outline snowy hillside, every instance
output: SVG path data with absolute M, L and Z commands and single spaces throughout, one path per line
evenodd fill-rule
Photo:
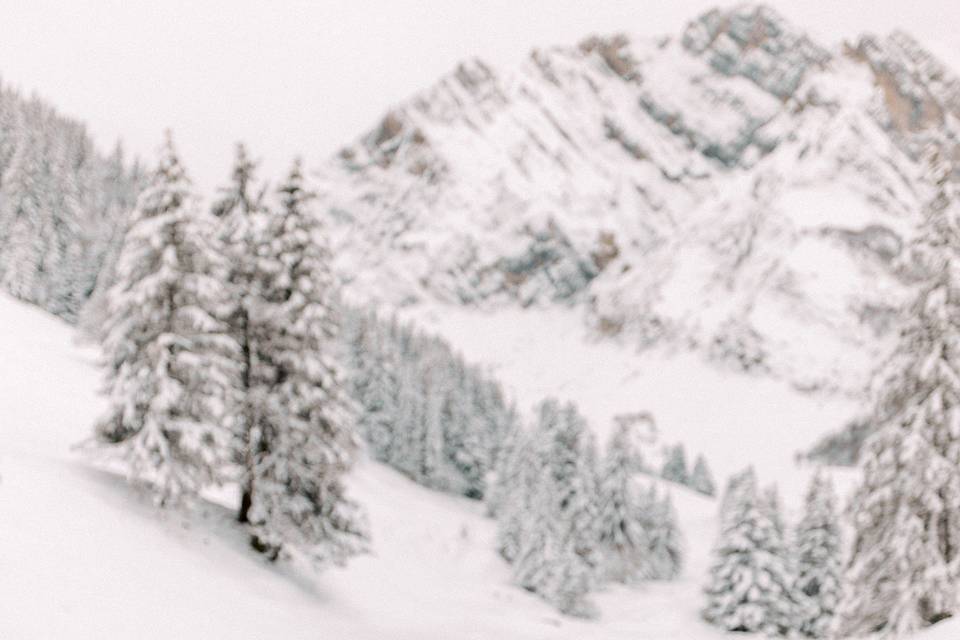
M 494 69 L 478 60 L 466 62 L 429 89 L 394 107 L 372 131 L 346 148 L 321 172 L 332 219 L 339 221 L 338 261 L 354 297 L 401 306 L 432 303 L 488 309 L 560 306 L 581 317 L 593 333 L 626 347 L 691 350 L 721 366 L 788 380 L 798 388 L 858 391 L 890 341 L 891 320 L 909 281 L 897 261 L 932 191 L 923 178 L 935 148 L 953 158 L 960 107 L 957 79 L 904 34 L 862 38 L 843 44 L 815 43 L 768 8 L 745 5 L 725 13 L 713 11 L 692 21 L 683 33 L 650 39 L 628 37 L 590 38 L 576 46 L 539 49 L 511 69 Z
M 596 596 L 602 614 L 599 622 L 576 621 L 556 614 L 548 605 L 510 584 L 509 569 L 493 549 L 494 524 L 475 502 L 432 492 L 375 463 L 365 461 L 350 479 L 350 489 L 367 508 L 373 525 L 373 554 L 353 561 L 348 568 L 315 575 L 304 567 L 278 568 L 252 553 L 231 511 L 212 502 L 198 516 L 154 509 L 148 498 L 131 489 L 121 478 L 93 468 L 71 447 L 89 436 L 91 423 L 103 407 L 92 351 L 75 345 L 73 329 L 33 308 L 5 297 L 0 298 L 0 351 L 6 354 L 0 404 L 4 410 L 5 447 L 0 452 L 0 596 L 0 638 L 192 637 L 215 638 L 388 638 L 416 640 L 431 638 L 636 638 L 719 638 L 723 635 L 699 620 L 700 590 L 714 533 L 716 503 L 679 488 L 672 489 L 689 548 L 687 567 L 679 581 L 631 588 L 611 587 Z
M 720 639 L 724 630 L 799 634 L 841 619 L 847 633 L 872 632 L 889 618 L 927 640 L 960 637 L 951 588 L 960 581 L 954 533 L 960 534 L 960 482 L 955 425 L 960 423 L 960 324 L 960 80 L 903 32 L 823 44 L 763 6 L 743 5 L 694 17 L 682 32 L 652 39 L 619 34 L 536 51 L 508 69 L 472 60 L 399 105 L 307 179 L 297 160 L 279 187 L 261 191 L 256 163 L 239 144 L 228 185 L 207 200 L 197 193 L 169 135 L 140 199 L 131 204 L 140 169 L 97 157 L 80 127 L 0 87 L 0 291 L 0 425 L 0 638 L 125 637 L 428 639 Z M 830 484 L 799 456 L 825 435 L 857 420 L 883 435 L 869 442 L 862 468 L 829 470 Z M 50 123 L 46 145 L 31 145 L 32 117 Z M 884 360 L 889 363 L 874 399 L 864 392 Z M 834 509 L 830 482 L 849 512 Z M 698 462 L 690 475 L 680 445 Z M 104 351 L 79 342 L 95 333 Z M 95 437 L 103 458 L 82 448 Z
M 0 637 L 32 638 L 177 637 L 230 638 L 337 638 L 419 640 L 436 638 L 597 639 L 705 640 L 727 636 L 699 620 L 701 592 L 717 525 L 717 503 L 677 487 L 671 489 L 687 540 L 688 562 L 679 580 L 635 587 L 609 586 L 594 597 L 602 612 L 598 622 L 584 622 L 560 616 L 546 604 L 510 584 L 509 566 L 493 551 L 494 522 L 484 517 L 480 503 L 429 491 L 376 463 L 364 461 L 350 478 L 350 489 L 368 510 L 372 522 L 373 554 L 353 560 L 348 568 L 316 575 L 304 567 L 275 567 L 248 549 L 245 531 L 234 524 L 232 511 L 211 501 L 198 516 L 158 510 L 119 477 L 94 468 L 72 447 L 89 436 L 91 423 L 102 409 L 94 351 L 76 345 L 74 329 L 28 305 L 0 296 L 0 352 L 6 354 L 0 404 L 4 410 L 4 447 L 0 454 L 0 599 Z M 489 340 L 502 340 L 504 357 L 487 360 L 522 399 L 550 392 L 577 398 L 594 424 L 605 425 L 610 413 L 643 405 L 661 414 L 663 431 L 709 453 L 724 473 L 743 461 L 745 440 L 763 478 L 783 482 L 790 508 L 806 474 L 790 467 L 788 450 L 840 406 L 823 405 L 772 381 L 750 400 L 753 387 L 694 361 L 640 364 L 608 345 L 597 348 L 577 341 L 583 328 L 555 316 L 527 312 L 493 317 L 471 324 L 452 317 L 441 329 L 467 347 L 468 356 L 483 355 Z M 555 365 L 561 353 L 581 356 L 585 367 L 574 372 Z M 951 638 L 960 631 L 955 623 L 944 623 L 919 638 Z M 667 381 L 677 377 L 689 378 L 690 384 L 666 394 Z M 545 326 L 553 329 L 547 342 L 527 340 Z M 791 415 L 790 425 L 774 420 L 782 412 Z

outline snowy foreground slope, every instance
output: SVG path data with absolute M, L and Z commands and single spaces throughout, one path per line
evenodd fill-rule
M 0 350 L 5 383 L 0 393 L 4 437 L 0 468 L 0 638 L 120 638 L 124 637 L 421 639 L 442 638 L 718 638 L 724 635 L 699 620 L 700 592 L 716 525 L 714 502 L 677 488 L 672 489 L 688 545 L 688 564 L 679 581 L 631 588 L 613 587 L 595 596 L 602 615 L 596 623 L 563 618 L 532 596 L 508 584 L 509 569 L 493 552 L 494 523 L 483 517 L 481 504 L 424 490 L 380 465 L 363 461 L 351 479 L 351 488 L 367 508 L 373 524 L 374 554 L 317 577 L 307 569 L 267 565 L 247 549 L 245 539 L 226 509 L 212 503 L 198 517 L 158 511 L 120 478 L 95 469 L 71 448 L 86 436 L 100 405 L 94 351 L 76 346 L 71 328 L 36 309 L 0 296 Z M 615 352 L 577 341 L 577 333 L 546 316 L 473 317 L 473 324 L 450 316 L 441 328 L 472 356 L 491 352 L 482 345 L 493 338 L 504 340 L 497 369 L 509 386 L 529 377 L 536 382 L 514 388 L 522 400 L 548 391 L 577 398 L 596 425 L 619 408 L 642 406 L 659 412 L 663 439 L 683 437 L 694 450 L 718 440 L 727 444 L 706 449 L 724 474 L 737 462 L 756 462 L 764 479 L 787 484 L 788 504 L 803 471 L 793 468 L 786 451 L 808 434 L 789 435 L 844 407 L 822 405 L 786 389 L 736 383 L 733 373 L 724 378 L 725 399 L 714 370 L 688 366 L 689 381 L 671 397 L 641 391 L 656 388 L 657 362 L 617 359 Z M 561 344 L 584 368 L 570 370 L 553 361 Z M 955 638 L 960 626 L 946 622 L 922 637 Z M 532 326 L 552 328 L 553 344 L 528 340 Z M 793 417 L 791 424 L 760 419 L 779 407 Z
M 689 568 L 678 582 L 635 589 L 616 588 L 597 596 L 603 619 L 595 623 L 562 619 L 546 605 L 508 584 L 509 569 L 493 552 L 494 523 L 482 516 L 482 505 L 424 490 L 382 466 L 364 462 L 351 480 L 352 490 L 368 509 L 372 521 L 375 554 L 317 577 L 302 569 L 270 567 L 246 549 L 245 535 L 233 525 L 228 511 L 212 503 L 202 516 L 188 517 L 172 512 L 159 512 L 119 478 L 95 469 L 70 447 L 86 436 L 101 406 L 93 351 L 76 347 L 72 329 L 35 308 L 0 297 L 0 346 L 6 383 L 0 393 L 5 441 L 0 463 L 0 638 L 120 638 L 124 637 L 269 638 L 633 638 L 638 637 L 677 638 L 720 637 L 698 619 L 699 588 L 714 527 L 714 503 L 678 489 L 675 496 L 683 527 L 691 536 Z

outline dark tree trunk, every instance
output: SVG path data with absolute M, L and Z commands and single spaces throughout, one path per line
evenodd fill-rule
M 243 462 L 244 468 L 243 489 L 237 517 L 237 521 L 244 524 L 249 523 L 249 512 L 251 508 L 254 488 L 253 465 L 253 451 L 252 432 L 253 424 L 251 412 L 247 404 L 243 417 Z M 248 394 L 251 387 L 251 371 L 252 363 L 250 343 L 249 318 L 245 308 L 241 305 L 240 311 L 242 360 L 241 367 L 241 382 L 243 393 Z
M 252 491 L 250 487 L 245 487 L 241 497 L 240 505 L 237 517 L 237 521 L 244 524 L 249 523 L 249 512 L 252 505 Z

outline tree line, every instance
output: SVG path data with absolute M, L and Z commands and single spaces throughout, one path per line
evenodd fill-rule
M 83 125 L 60 115 L 37 97 L 26 98 L 7 86 L 0 84 L 0 288 L 20 299 L 35 304 L 71 322 L 77 320 L 79 312 L 95 288 L 102 265 L 113 259 L 111 253 L 124 227 L 118 223 L 131 208 L 142 185 L 143 172 L 138 163 L 128 163 L 119 145 L 108 157 L 98 153 Z

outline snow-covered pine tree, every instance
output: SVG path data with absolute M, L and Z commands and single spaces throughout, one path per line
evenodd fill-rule
M 515 510 L 506 512 L 503 517 L 516 517 L 516 538 L 509 543 L 516 545 L 513 578 L 518 585 L 537 594 L 564 614 L 579 617 L 594 617 L 596 607 L 586 598 L 595 580 L 594 569 L 576 550 L 576 538 L 572 533 L 569 515 L 562 512 L 563 495 L 567 493 L 549 471 L 550 441 L 540 440 L 534 446 L 539 449 L 535 458 L 541 468 L 529 474 L 528 499 L 523 511 Z M 559 419 L 559 405 L 541 406 L 541 418 L 546 417 L 543 410 L 554 414 L 547 419 Z
M 599 613 L 594 603 L 589 600 L 588 595 L 595 581 L 593 571 L 582 563 L 570 540 L 561 540 L 551 555 L 556 558 L 551 567 L 551 575 L 545 590 L 545 598 L 556 607 L 558 611 L 567 615 L 583 618 L 595 618 Z
M 661 476 L 666 480 L 683 485 L 687 485 L 689 481 L 688 469 L 687 464 L 685 449 L 681 443 L 667 449 Z
M 685 544 L 679 526 L 676 513 L 669 492 L 660 498 L 655 483 L 646 492 L 641 492 L 637 507 L 637 518 L 646 535 L 647 546 L 644 563 L 640 574 L 645 580 L 671 580 L 678 577 L 683 568 Z
M 124 460 L 131 479 L 152 486 L 159 504 L 193 496 L 205 486 L 221 480 L 229 439 L 219 424 L 219 416 L 235 374 L 236 347 L 222 318 L 229 304 L 221 281 L 213 276 L 221 259 L 212 242 L 213 230 L 199 204 L 168 134 L 150 184 L 139 198 L 117 262 L 116 281 L 108 296 L 109 315 L 104 334 L 104 348 L 110 409 L 96 427 L 97 439 Z
M 219 190 L 219 198 L 212 204 L 211 211 L 216 218 L 230 218 L 239 213 L 246 215 L 262 208 L 266 191 L 265 186 L 257 184 L 256 174 L 257 164 L 250 156 L 245 144 L 237 143 L 235 147 L 234 163 L 231 172 L 229 184 Z M 241 219 L 237 221 L 232 221 L 234 225 L 238 226 L 242 224 Z
M 787 530 L 783 519 L 781 503 L 777 486 L 772 483 L 764 488 L 761 493 L 761 501 L 763 506 L 767 511 L 769 517 L 776 528 L 782 540 L 786 541 Z
M 453 464 L 445 453 L 444 408 L 449 399 L 449 377 L 442 361 L 427 356 L 423 361 L 408 357 L 401 362 L 398 394 L 391 443 L 388 455 L 388 462 L 418 483 L 437 490 L 465 493 L 463 477 L 452 468 Z
M 785 634 L 795 627 L 798 607 L 794 590 L 794 577 L 791 573 L 784 543 L 769 509 L 769 504 L 758 494 L 754 474 L 749 470 L 738 476 L 734 491 L 728 491 L 727 508 L 719 540 L 714 550 L 714 557 L 706 590 L 707 604 L 702 614 L 706 620 L 728 631 L 761 632 L 772 634 Z
M 593 608 L 585 596 L 594 585 L 600 560 L 599 541 L 596 519 L 595 456 L 593 441 L 585 422 L 572 404 L 562 406 L 553 398 L 541 402 L 538 411 L 538 422 L 532 437 L 532 455 L 528 465 L 530 486 L 528 503 L 524 520 L 520 522 L 518 552 L 514 564 L 514 578 L 517 584 L 537 593 L 564 613 L 579 616 L 593 615 Z
M 525 433 L 518 428 L 508 433 L 498 449 L 494 467 L 486 479 L 487 490 L 484 497 L 487 515 L 495 518 L 501 513 L 511 494 L 519 484 L 516 476 L 522 470 L 517 459 L 520 453 L 520 449 L 525 445 Z
M 568 402 L 559 412 L 558 428 L 547 439 L 547 466 L 556 484 L 560 521 L 566 523 L 575 553 L 593 575 L 599 571 L 602 558 L 599 545 L 598 521 L 597 460 L 595 440 L 585 419 L 572 402 Z
M 519 429 L 514 437 L 514 442 L 508 451 L 504 452 L 499 461 L 497 475 L 491 498 L 497 521 L 497 549 L 501 556 L 509 562 L 514 562 L 520 553 L 524 535 L 524 526 L 529 523 L 539 461 L 539 457 L 534 449 L 535 443 L 530 435 Z
M 749 466 L 742 471 L 732 475 L 728 480 L 720 503 L 719 514 L 721 522 L 721 527 L 723 527 L 729 513 L 733 511 L 733 506 L 739 503 L 738 493 L 744 489 L 756 491 L 756 485 L 757 481 L 755 471 L 752 466 Z
M 812 479 L 805 498 L 803 515 L 795 534 L 795 547 L 797 578 L 796 589 L 805 596 L 809 607 L 798 624 L 798 629 L 803 635 L 814 638 L 827 638 L 831 629 L 841 593 L 842 563 L 841 533 L 836 505 L 836 498 L 832 484 L 826 476 L 819 472 Z
M 598 517 L 600 546 L 604 557 L 603 566 L 606 579 L 622 582 L 629 582 L 646 576 L 649 566 L 650 538 L 644 524 L 644 519 L 634 486 L 632 465 L 636 455 L 633 443 L 630 423 L 623 422 L 618 424 L 608 443 L 600 476 Z
M 380 461 L 389 462 L 397 417 L 399 355 L 382 324 L 373 310 L 365 312 L 358 309 L 346 308 L 345 315 L 354 330 L 345 338 L 349 341 L 347 348 L 351 356 L 349 360 L 349 383 L 351 394 L 359 406 L 358 429 L 368 446 L 370 454 Z
M 388 461 L 390 465 L 402 472 L 418 483 L 427 484 L 424 454 L 427 447 L 426 442 L 425 416 L 426 410 L 427 390 L 416 362 L 408 357 L 400 365 L 398 378 L 399 386 L 397 396 L 396 412 L 393 422 L 394 435 L 388 454 Z
M 349 470 L 356 447 L 351 415 L 334 354 L 337 348 L 337 291 L 325 238 L 319 232 L 319 220 L 307 206 L 311 195 L 305 190 L 299 160 L 279 189 L 281 209 L 271 218 L 270 242 L 265 245 L 265 257 L 271 268 L 261 290 L 258 307 L 251 313 L 254 323 L 272 326 L 269 342 L 260 345 L 259 353 L 267 362 L 260 365 L 273 374 L 264 386 L 257 447 L 253 458 L 254 486 L 250 516 L 254 532 L 254 546 L 267 551 L 271 556 L 301 554 L 318 564 L 342 564 L 349 557 L 367 549 L 367 527 L 360 507 L 346 496 L 342 476 Z
M 256 311 L 261 305 L 262 287 L 276 267 L 264 255 L 264 246 L 269 240 L 268 218 L 262 195 L 253 193 L 256 167 L 242 143 L 237 143 L 229 184 L 220 189 L 220 196 L 211 209 L 213 216 L 219 219 L 218 235 L 226 258 L 226 266 L 221 275 L 232 290 L 232 307 L 227 317 L 230 333 L 239 347 L 239 373 L 226 420 L 232 432 L 233 459 L 238 464 L 241 498 L 236 520 L 247 524 L 253 500 L 254 456 L 259 445 L 260 418 L 266 410 L 264 387 L 270 383 L 271 371 L 259 353 L 260 346 L 269 341 L 272 328 L 268 322 L 255 320 Z
M 697 456 L 689 481 L 689 487 L 704 495 L 712 497 L 715 495 L 716 489 L 715 483 L 704 456 L 701 454 Z
M 960 403 L 960 263 L 960 206 L 958 194 L 941 193 L 934 203 L 914 249 L 923 273 L 931 274 L 906 312 L 898 346 L 886 367 L 875 395 L 874 418 L 879 430 L 868 439 L 861 454 L 862 480 L 851 501 L 854 529 L 852 557 L 845 576 L 845 589 L 838 615 L 840 633 L 851 636 L 881 630 L 890 635 L 904 634 L 957 613 L 957 585 L 960 568 Z

